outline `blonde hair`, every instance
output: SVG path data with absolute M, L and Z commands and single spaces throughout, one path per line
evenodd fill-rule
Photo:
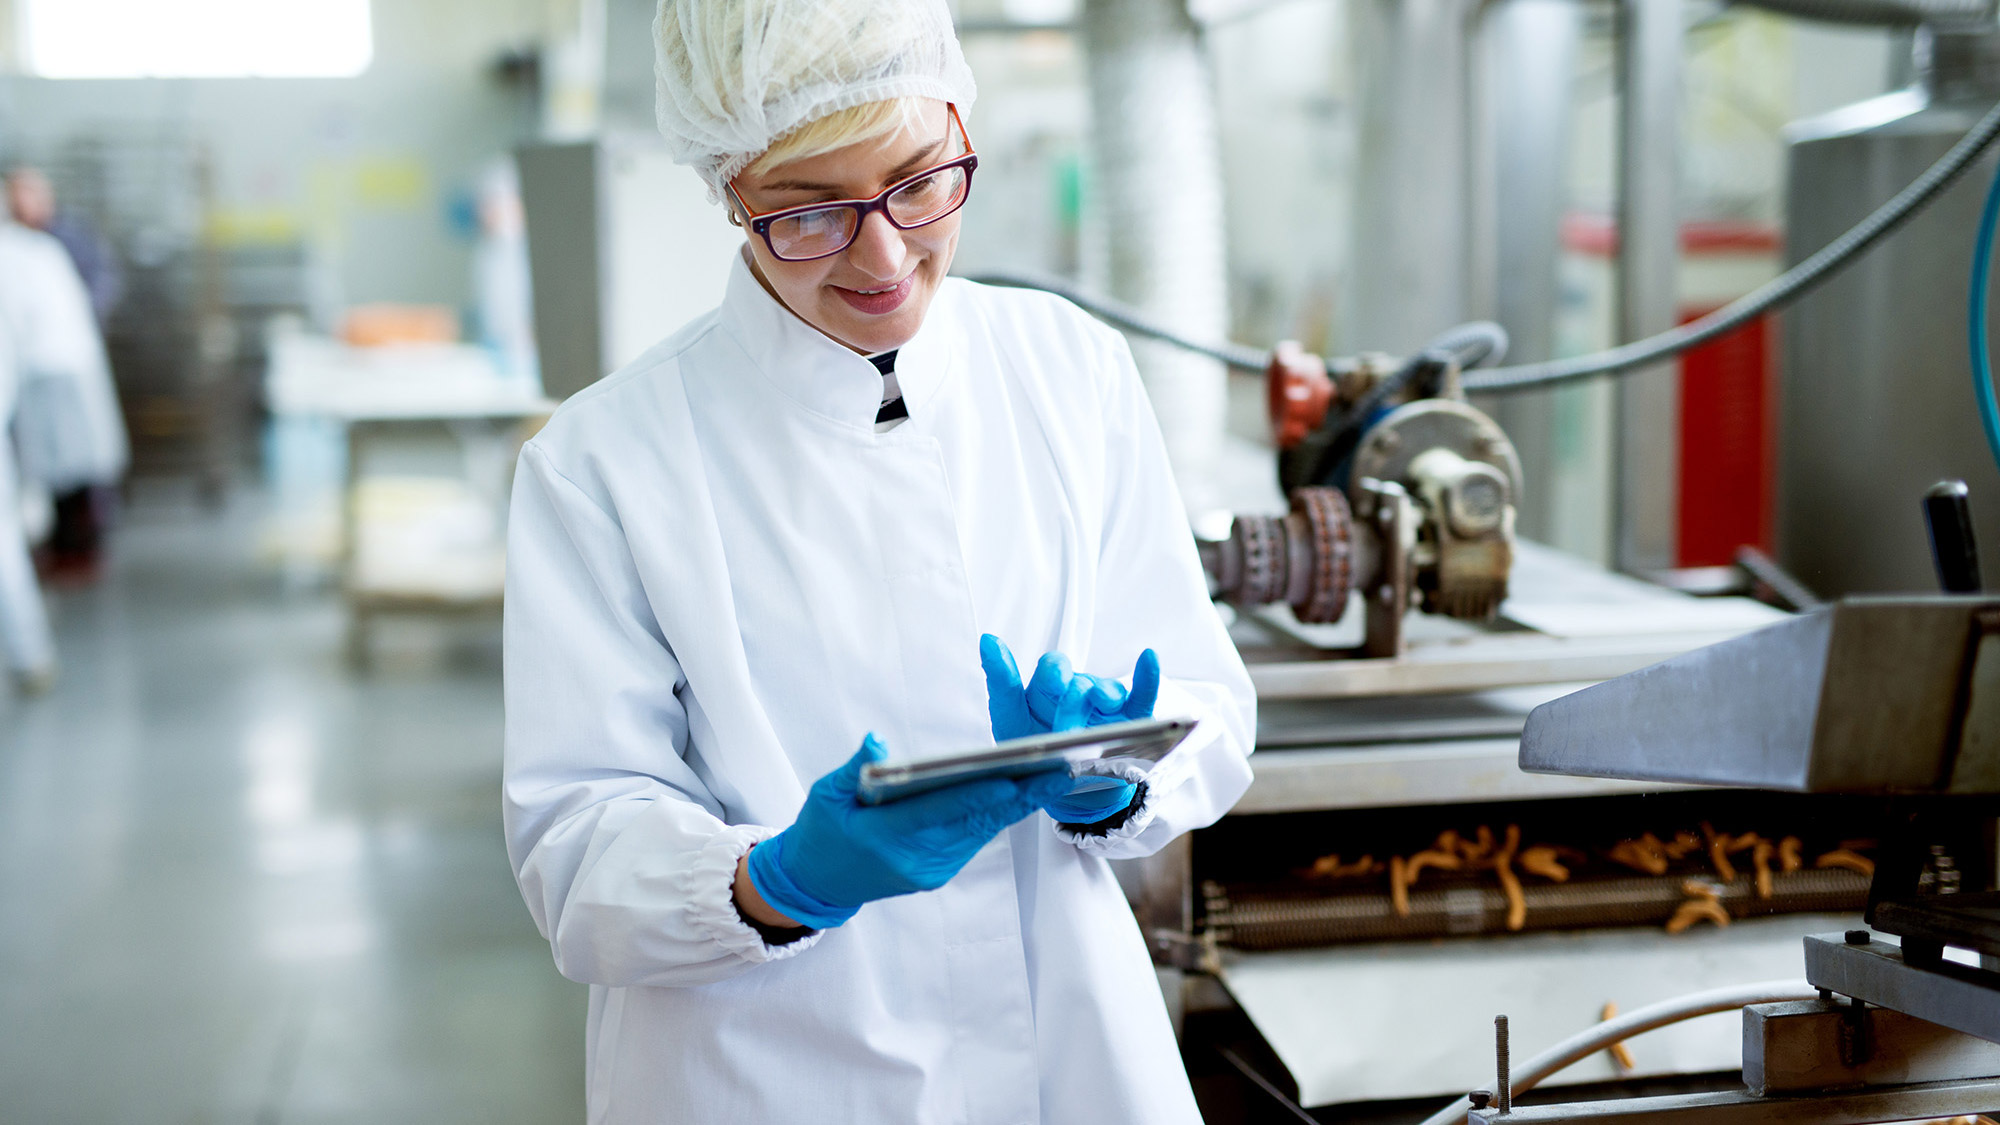
M 834 111 L 804 124 L 782 136 L 766 150 L 752 159 L 744 170 L 759 176 L 789 162 L 807 159 L 863 142 L 890 138 L 906 130 L 915 133 L 923 128 L 922 110 L 926 99 L 905 97 L 866 103 Z

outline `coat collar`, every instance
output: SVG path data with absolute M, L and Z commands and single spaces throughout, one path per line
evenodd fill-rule
M 805 408 L 847 424 L 872 429 L 880 402 L 883 379 L 869 360 L 816 330 L 771 296 L 750 272 L 746 253 L 738 252 L 732 266 L 720 312 L 720 322 L 757 369 L 784 394 Z M 895 369 L 913 423 L 919 420 L 957 359 L 952 328 L 955 285 L 948 280 L 936 295 L 916 336 L 900 348 Z

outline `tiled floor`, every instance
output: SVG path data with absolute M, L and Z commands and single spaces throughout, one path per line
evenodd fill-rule
M 54 599 L 64 676 L 53 695 L 25 702 L 0 695 L 0 1123 L 561 1122 L 581 1119 L 583 990 L 557 976 L 510 879 L 499 826 L 500 697 L 497 628 L 493 623 L 388 628 L 375 673 L 356 677 L 341 664 L 342 613 L 332 596 L 285 594 L 255 559 L 258 519 L 247 501 L 222 514 L 142 490 L 118 536 L 115 566 L 102 584 Z

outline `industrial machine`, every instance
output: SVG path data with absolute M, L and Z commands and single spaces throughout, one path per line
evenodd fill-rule
M 1478 1125 L 1567 1121 L 1688 1122 L 1795 1120 L 1831 1123 L 1935 1118 L 2000 1111 L 2000 889 L 1995 886 L 1994 797 L 2000 797 L 2000 599 L 1972 595 L 1854 599 L 1551 702 L 1531 714 L 1521 741 L 1521 765 L 1531 771 L 1884 799 L 1895 811 L 1867 888 L 1867 926 L 1804 939 L 1803 974 L 1820 999 L 1748 1006 L 1744 1011 L 1742 1089 L 1516 1108 L 1503 1080 L 1473 1096 L 1470 1119 Z
M 1411 607 L 1464 620 L 1490 621 L 1506 597 L 1514 553 L 1514 524 L 1523 473 L 1514 447 L 1495 421 L 1465 401 L 1459 380 L 1463 367 L 1503 354 L 1506 337 L 1496 324 L 1474 324 L 1453 331 L 1407 362 L 1374 355 L 1328 364 L 1289 345 L 1275 350 L 1266 374 L 1271 418 L 1280 451 L 1279 476 L 1292 505 L 1286 516 L 1238 515 L 1227 539 L 1201 544 L 1215 596 L 1244 609 L 1284 602 L 1302 624 L 1338 624 L 1357 593 L 1366 608 L 1365 655 L 1396 656 L 1405 650 L 1403 623 Z
M 1273 355 L 1267 382 L 1291 510 L 1283 516 L 1236 516 L 1228 538 L 1199 545 L 1261 699 L 1255 783 L 1230 816 L 1123 873 L 1184 1025 L 1191 1070 L 1215 1119 L 1213 1061 L 1223 1060 L 1233 1084 L 1292 1108 L 1360 1102 L 1430 1105 L 1485 1077 L 1483 1021 L 1457 1019 L 1464 1007 L 1510 1010 L 1524 1041 L 1551 1041 L 1597 1023 L 1609 1004 L 1641 1007 L 1696 988 L 1788 975 L 1805 934 L 1857 926 L 1900 810 L 1870 792 L 1827 797 L 1688 789 L 1683 780 L 1640 772 L 1586 777 L 1524 773 L 1517 765 L 1520 734 L 1535 708 L 1601 682 L 1776 625 L 1812 620 L 1743 597 L 1699 598 L 1619 575 L 1514 536 L 1520 472 L 1505 432 L 1462 398 L 1465 371 L 1504 346 L 1486 327 L 1458 332 L 1406 362 L 1375 356 L 1326 364 L 1288 347 Z M 1631 1058 L 1597 1057 L 1564 1075 L 1567 1082 L 1700 1075 L 1738 1066 L 1734 1036 L 1710 1028 L 1663 1031 Z M 1944 849 L 1933 866 L 1950 871 L 1960 852 Z
M 1529 711 L 1547 700 L 1789 616 L 1745 597 L 1699 599 L 1613 573 L 1513 535 L 1520 469 L 1505 432 L 1462 397 L 1464 371 L 1501 351 L 1498 331 L 1482 325 L 1454 332 L 1409 361 L 1372 356 L 1326 364 L 1287 346 L 1266 373 L 1289 513 L 1235 516 L 1228 537 L 1199 547 L 1261 700 L 1254 785 L 1230 816 L 1122 872 L 1184 1025 L 1190 1065 L 1215 1120 L 1229 1120 L 1200 1071 L 1217 1058 L 1292 1106 L 1399 1100 L 1433 1104 L 1479 1078 L 1481 1036 L 1412 1014 L 1447 998 L 1519 999 L 1523 1032 L 1565 1032 L 1594 1021 L 1607 999 L 1638 1005 L 1694 984 L 1724 982 L 1745 963 L 1777 966 L 1804 931 L 1859 916 L 1868 886 L 1865 836 L 1877 810 L 1857 807 L 1844 833 L 1806 809 L 1728 794 L 1667 793 L 1649 781 L 1533 777 L 1517 769 L 1518 737 Z M 1708 1043 L 1689 1038 L 1641 1060 L 1630 1074 L 1667 1076 L 1730 1066 Z M 1715 962 L 1715 914 L 1748 920 L 1722 937 L 1735 963 Z M 1462 983 L 1481 969 L 1505 986 L 1493 995 Z M 1690 896 L 1691 879 L 1714 894 Z
M 1253 789 L 1232 815 L 1139 870 L 1132 886 L 1161 963 L 1185 969 L 1191 1070 L 1203 1090 L 1203 1058 L 1223 1060 L 1258 1097 L 1297 1113 L 1335 1101 L 1391 1102 L 1376 1118 L 1413 1120 L 1429 1109 L 1418 1092 L 1476 1070 L 1476 1092 L 1431 1122 L 1745 1120 L 1877 1121 L 2000 1110 L 2000 893 L 1995 893 L 1995 813 L 2000 795 L 2000 599 L 1975 595 L 1848 599 L 1804 616 L 1649 587 L 1522 543 L 1508 601 L 1487 625 L 1418 617 L 1400 659 L 1305 654 L 1306 628 L 1281 604 L 1238 616 L 1236 630 L 1265 699 Z M 1945 588 L 1972 590 L 1978 570 L 1962 488 L 1938 488 L 1925 499 Z M 1563 1083 L 1691 1076 L 1692 1092 L 1559 1105 L 1514 1106 L 1510 1095 L 1563 1069 Z M 1595 675 L 1553 671 L 1522 652 L 1561 652 L 1564 605 L 1599 617 Z M 1495 1080 L 1484 1030 L 1492 1013 L 1506 1013 L 1520 1043 L 1582 1042 L 1588 1048 L 1545 1053 Z M 1707 1024 L 1674 1024 L 1625 1049 L 1620 1039 L 1663 1022 L 1611 1018 L 1619 1002 L 1640 1018 L 1704 988 L 1680 1014 L 1708 1012 Z M 1686 651 L 1623 675 L 1605 669 L 1645 637 Z M 1734 638 L 1699 644 L 1693 631 L 1659 632 L 1662 613 Z M 1742 982 L 1800 977 L 1812 984 L 1759 993 Z M 1600 683 L 1531 683 L 1558 674 Z M 1741 1018 L 1740 1035 L 1715 1024 Z

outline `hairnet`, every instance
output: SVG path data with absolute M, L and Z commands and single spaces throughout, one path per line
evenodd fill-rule
M 966 107 L 975 99 L 975 84 L 958 43 L 944 0 L 660 0 L 655 21 L 657 121 L 674 161 L 692 166 L 719 199 L 723 185 L 785 134 L 826 115 L 866 103 L 907 97 L 934 98 Z

